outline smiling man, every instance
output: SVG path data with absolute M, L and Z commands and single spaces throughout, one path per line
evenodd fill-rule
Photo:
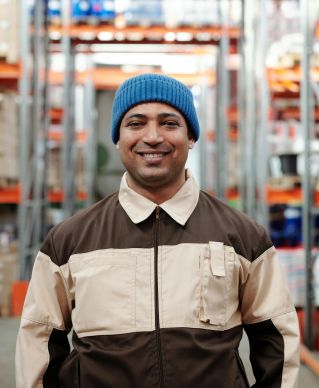
M 295 309 L 288 292 L 275 250 L 264 229 L 246 216 L 199 189 L 190 171 L 185 169 L 188 152 L 199 138 L 199 125 L 191 93 L 185 85 L 170 77 L 154 74 L 144 74 L 127 80 L 116 93 L 112 117 L 112 137 L 126 169 L 119 191 L 51 229 L 36 259 L 23 313 L 17 344 L 16 375 L 18 388 L 45 387 L 128 388 L 248 388 L 249 384 L 237 349 L 244 329 L 248 334 L 251 352 L 250 357 L 256 380 L 255 388 L 297 388 L 299 360 L 299 330 Z M 71 352 L 67 338 L 71 328 L 73 348 Z
M 127 171 L 127 182 L 130 188 L 158 204 L 162 203 L 174 195 L 181 187 L 185 181 L 185 165 L 187 158 L 189 148 L 191 148 L 194 142 L 193 135 L 188 131 L 187 124 L 182 114 L 168 104 L 149 102 L 134 107 L 127 112 L 124 116 L 120 126 L 120 138 L 117 145 L 120 153 L 121 159 Z

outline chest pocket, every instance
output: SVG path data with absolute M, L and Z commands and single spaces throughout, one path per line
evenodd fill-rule
M 209 243 L 200 259 L 200 286 L 201 290 L 200 295 L 200 301 L 199 318 L 201 322 L 207 323 L 213 325 L 225 325 L 229 318 L 228 310 L 227 306 L 231 288 L 233 271 L 234 267 L 235 253 L 233 247 L 225 246 L 220 242 L 209 242 Z
M 131 329 L 135 326 L 135 290 L 136 268 L 136 257 L 127 251 L 117 252 L 104 250 L 81 255 L 81 257 L 74 259 L 70 265 L 75 287 L 75 307 L 73 311 L 72 316 L 74 327 L 78 334 L 90 334 L 98 333 L 102 331 L 113 333 L 119 333 Z

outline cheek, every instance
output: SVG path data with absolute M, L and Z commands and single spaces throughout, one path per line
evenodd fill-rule
M 118 145 L 119 143 L 119 148 L 125 149 L 129 149 L 133 147 L 138 141 L 138 137 L 137 134 L 131 131 L 129 132 L 123 131 L 119 139 Z

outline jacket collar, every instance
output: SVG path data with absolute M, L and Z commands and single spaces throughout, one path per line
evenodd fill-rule
M 187 171 L 187 180 L 177 193 L 171 198 L 158 206 L 171 216 L 175 221 L 181 225 L 185 225 L 188 219 L 191 215 L 197 204 L 199 196 L 199 189 L 195 180 L 188 169 Z M 122 178 L 119 193 L 119 202 L 132 221 L 132 222 L 136 224 L 141 222 L 148 218 L 153 212 L 158 205 L 131 189 L 127 184 L 126 177 L 127 173 L 125 173 Z

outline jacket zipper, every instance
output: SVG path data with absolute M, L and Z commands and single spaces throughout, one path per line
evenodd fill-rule
M 155 217 L 154 242 L 154 287 L 155 309 L 155 327 L 156 343 L 158 363 L 159 373 L 159 378 L 160 388 L 164 388 L 163 364 L 162 356 L 161 343 L 160 327 L 159 312 L 159 301 L 158 278 L 158 236 L 159 220 L 160 208 L 156 206 Z

